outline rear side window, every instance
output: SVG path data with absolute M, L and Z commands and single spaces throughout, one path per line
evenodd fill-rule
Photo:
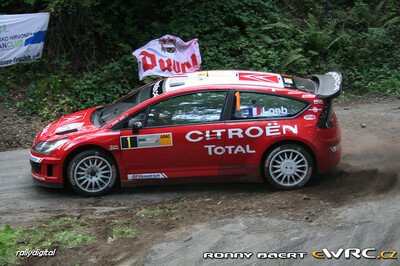
M 235 92 L 235 105 L 233 117 L 236 119 L 266 118 L 294 117 L 303 110 L 308 104 L 304 102 L 280 96 L 267 94 L 263 93 L 249 92 Z

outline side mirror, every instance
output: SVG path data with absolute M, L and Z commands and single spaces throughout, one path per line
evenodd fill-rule
M 140 130 L 143 126 L 141 122 L 135 122 L 132 127 L 132 132 L 133 134 L 137 134 L 139 132 L 139 128 Z

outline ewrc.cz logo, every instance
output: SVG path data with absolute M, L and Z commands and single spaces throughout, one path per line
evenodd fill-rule
M 319 259 L 338 259 L 342 257 L 346 259 L 356 258 L 357 259 L 365 258 L 366 259 L 397 259 L 397 251 L 394 250 L 377 252 L 376 248 L 367 248 L 363 249 L 355 248 L 347 248 L 345 249 L 341 248 L 336 251 L 329 250 L 325 248 L 320 251 L 314 251 L 311 253 L 314 258 Z
M 306 252 L 257 252 L 254 256 L 258 259 L 304 259 L 307 254 Z M 253 252 L 207 252 L 203 253 L 203 259 L 249 259 L 253 256 Z
M 313 258 L 321 260 L 322 259 L 338 259 L 342 258 L 349 259 L 386 259 L 397 260 L 397 250 L 382 251 L 378 252 L 375 248 L 367 248 L 363 249 L 355 248 L 347 248 L 345 249 L 341 248 L 336 251 L 329 250 L 325 248 L 320 251 L 313 251 L 311 254 Z M 254 254 L 255 259 L 302 259 L 306 258 L 307 252 L 259 252 L 255 253 L 251 252 L 203 252 L 203 259 L 214 259 L 221 260 L 238 259 L 242 260 L 251 259 Z

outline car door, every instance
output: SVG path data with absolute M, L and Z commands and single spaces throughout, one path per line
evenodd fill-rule
M 232 91 L 236 97 L 231 97 L 233 102 L 230 117 L 226 122 L 227 135 L 226 146 L 233 146 L 232 152 L 225 152 L 221 166 L 221 176 L 229 175 L 246 176 L 247 179 L 255 179 L 259 178 L 260 161 L 264 153 L 269 146 L 279 140 L 287 138 L 296 139 L 299 133 L 299 127 L 297 119 L 293 119 L 309 105 L 306 102 L 278 95 L 274 95 L 257 91 Z
M 128 125 L 142 119 L 144 125 L 137 134 L 132 134 L 130 127 L 121 131 L 121 149 L 122 159 L 126 168 L 128 180 L 139 179 L 174 179 L 184 177 L 189 178 L 217 176 L 222 157 L 208 155 L 208 146 L 223 146 L 225 142 L 225 136 L 221 133 L 221 129 L 225 129 L 225 124 L 221 119 L 227 93 L 226 91 L 201 91 L 172 97 L 152 105 L 133 117 L 128 119 Z M 145 121 L 142 116 L 146 116 Z

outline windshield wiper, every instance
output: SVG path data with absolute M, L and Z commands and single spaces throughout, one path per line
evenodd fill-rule
M 102 117 L 104 108 L 103 109 L 98 111 L 98 119 L 100 126 L 102 126 L 106 123 L 105 122 Z

